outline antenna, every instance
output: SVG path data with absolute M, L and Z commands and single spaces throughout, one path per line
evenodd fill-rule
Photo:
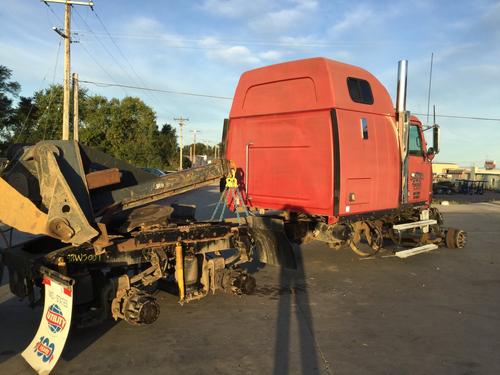
M 429 110 L 430 106 L 431 88 L 432 79 L 433 61 L 433 51 L 431 55 L 430 69 L 429 80 L 428 91 L 427 110 L 426 124 L 429 125 Z M 435 120 L 434 118 L 434 122 L 435 124 Z

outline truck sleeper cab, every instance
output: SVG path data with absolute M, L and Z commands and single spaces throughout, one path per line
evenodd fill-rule
M 327 242 L 331 248 L 339 248 L 347 244 L 360 256 L 372 255 L 382 248 L 384 238 L 391 239 L 399 245 L 405 240 L 422 245 L 411 250 L 411 254 L 435 249 L 444 240 L 453 247 L 463 247 L 466 235 L 461 231 L 441 229 L 442 218 L 436 209 L 430 208 L 432 175 L 431 160 L 438 150 L 439 126 L 434 126 L 434 147 L 427 150 L 421 122 L 414 116 L 409 117 L 405 109 L 406 87 L 406 61 L 400 65 L 396 111 L 386 89 L 372 74 L 360 68 L 324 58 L 312 58 L 273 65 L 249 71 L 241 76 L 234 98 L 229 120 L 225 123 L 223 139 L 227 159 L 232 160 L 238 168 L 240 188 L 245 191 L 249 206 L 260 212 L 282 212 L 283 227 L 288 238 L 300 242 L 315 239 Z M 400 232 L 410 230 L 410 236 L 404 239 Z M 363 250 L 357 245 L 368 243 L 369 251 Z M 266 243 L 264 236 L 260 239 L 256 231 L 256 242 Z M 257 221 L 269 215 L 258 216 L 251 219 Z
M 360 68 L 324 58 L 313 58 L 269 66 L 244 73 L 239 82 L 231 110 L 227 135 L 227 158 L 234 161 L 241 170 L 242 179 L 251 207 L 292 211 L 327 217 L 329 223 L 337 222 L 340 217 L 397 209 L 400 201 L 401 177 L 401 158 L 399 149 L 394 108 L 387 90 L 372 74 Z M 420 152 L 410 153 L 409 167 L 412 178 L 409 184 L 409 204 L 428 204 L 430 199 L 430 163 L 425 156 L 425 142 L 422 136 L 420 122 L 414 116 L 411 128 L 412 141 L 416 142 L 413 129 L 418 129 Z

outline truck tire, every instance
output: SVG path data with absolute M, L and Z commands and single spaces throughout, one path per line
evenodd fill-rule
M 451 228 L 447 230 L 446 237 L 446 246 L 449 248 L 456 249 L 460 249 L 464 247 L 465 247 L 467 240 L 467 235 L 465 231 L 457 229 Z

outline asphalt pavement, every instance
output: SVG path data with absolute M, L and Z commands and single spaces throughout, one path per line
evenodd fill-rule
M 468 230 L 469 242 L 465 249 L 455 250 L 444 248 L 402 260 L 384 252 L 374 258 L 361 260 L 347 248 L 335 251 L 318 242 L 313 242 L 296 249 L 300 267 L 297 271 L 265 266 L 256 272 L 257 290 L 254 295 L 238 297 L 221 293 L 180 307 L 175 296 L 160 291 L 161 314 L 157 322 L 150 326 L 134 327 L 122 322 L 105 324 L 95 328 L 72 332 L 61 359 L 54 370 L 54 374 L 368 374 L 500 374 L 500 202 L 491 202 L 441 207 L 447 225 Z M 32 309 L 9 294 L 5 284 L 0 290 L 0 374 L 28 374 L 33 372 L 19 354 L 30 341 L 40 320 L 41 308 Z M 172 200 L 197 204 L 200 219 L 208 218 L 219 195 L 216 187 L 207 187 Z

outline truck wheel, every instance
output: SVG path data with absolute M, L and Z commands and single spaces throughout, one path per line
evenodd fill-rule
M 370 223 L 358 223 L 357 225 L 355 224 L 353 229 L 355 232 L 354 236 L 349 241 L 350 248 L 360 257 L 366 257 L 375 255 L 383 246 L 383 235 L 381 229 L 375 225 Z M 362 243 L 363 237 L 366 243 Z M 358 246 L 361 244 L 361 247 Z
M 446 246 L 449 248 L 456 249 L 456 248 L 460 249 L 464 247 L 465 247 L 467 240 L 467 235 L 465 231 L 457 229 L 451 228 L 447 230 L 446 237 Z
M 259 229 L 252 229 L 251 234 L 255 243 L 254 253 L 256 259 L 262 263 L 277 265 L 278 263 L 275 252 L 269 251 L 269 249 L 276 249 L 278 245 L 274 236 L 266 235 L 267 233 Z
M 429 218 L 432 219 L 436 220 L 438 226 L 443 224 L 444 223 L 444 219 L 442 213 L 435 207 L 431 207 L 429 210 Z

